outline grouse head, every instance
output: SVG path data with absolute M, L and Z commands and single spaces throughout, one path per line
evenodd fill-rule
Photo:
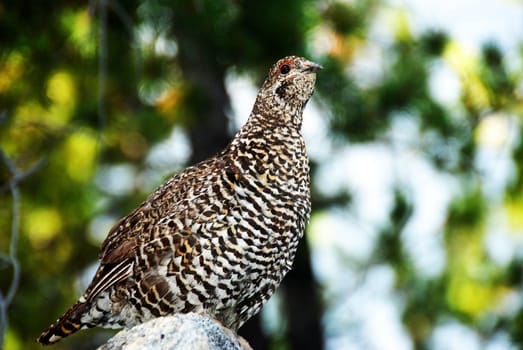
M 289 123 L 298 124 L 297 127 L 301 127 L 301 116 L 303 109 L 313 93 L 316 77 L 316 72 L 323 68 L 318 64 L 310 61 L 304 58 L 295 56 L 288 56 L 277 61 L 271 68 L 259 92 L 253 113 L 263 115 L 271 118 L 273 123 Z

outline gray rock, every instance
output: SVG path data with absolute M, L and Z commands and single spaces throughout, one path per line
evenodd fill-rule
M 213 319 L 199 315 L 190 313 L 191 314 L 180 314 L 157 318 L 118 333 L 105 344 L 98 348 L 98 350 L 139 350 L 157 349 L 162 350 L 170 349 L 175 350 L 253 350 L 246 341 Z

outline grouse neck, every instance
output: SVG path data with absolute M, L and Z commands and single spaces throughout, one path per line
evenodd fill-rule
M 301 131 L 303 116 L 303 107 L 294 109 L 288 108 L 281 110 L 262 111 L 256 108 L 253 109 L 245 125 L 247 128 L 255 126 L 270 129 L 282 128 L 283 127 L 297 130 L 299 132 Z

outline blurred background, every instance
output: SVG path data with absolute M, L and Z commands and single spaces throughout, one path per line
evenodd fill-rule
M 316 92 L 305 112 L 303 129 L 312 164 L 313 210 L 306 237 L 301 243 L 294 269 L 263 311 L 239 331 L 255 349 L 406 349 L 475 349 L 498 350 L 523 348 L 523 3 L 519 0 L 473 1 L 370 0 L 294 1 L 161 0 L 139 1 L 103 0 L 86 2 L 84 1 L 0 2 L 0 345 L 9 350 L 39 348 L 34 339 L 80 296 L 97 266 L 97 252 L 112 223 L 132 210 L 169 175 L 220 150 L 246 120 L 261 82 L 273 61 L 290 54 L 305 56 L 325 66 L 318 76 Z M 112 335 L 111 330 L 85 330 L 57 344 L 54 349 L 93 349 Z

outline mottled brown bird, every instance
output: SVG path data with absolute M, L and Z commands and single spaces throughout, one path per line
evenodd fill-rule
M 171 314 L 194 312 L 209 315 L 234 331 L 259 311 L 291 268 L 299 240 L 303 235 L 310 213 L 309 162 L 301 132 L 303 109 L 313 93 L 316 75 L 321 66 L 301 57 L 289 56 L 278 61 L 271 69 L 258 94 L 252 111 L 246 123 L 222 152 L 173 176 L 136 209 L 113 226 L 103 244 L 99 257 L 101 262 L 93 280 L 79 300 L 37 339 L 41 344 L 51 344 L 81 329 L 98 326 L 108 328 L 131 327 L 155 317 Z

